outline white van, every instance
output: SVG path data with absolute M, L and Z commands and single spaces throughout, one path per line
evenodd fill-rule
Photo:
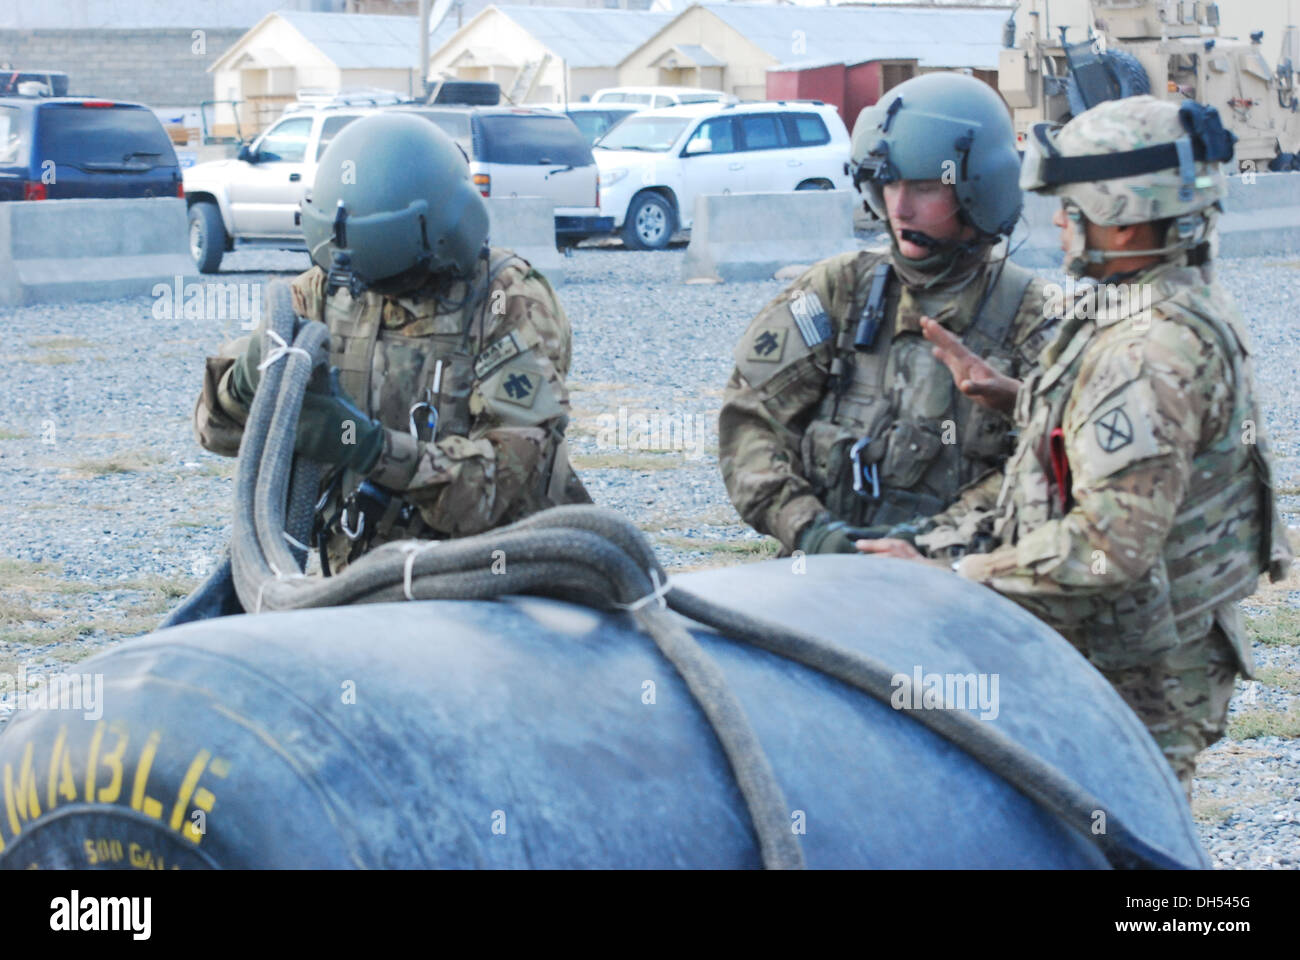
M 626 86 L 599 89 L 594 93 L 590 102 L 594 104 L 610 104 L 619 103 L 636 104 L 653 108 L 695 103 L 714 102 L 736 102 L 737 98 L 720 90 L 677 86 Z
M 846 168 L 850 157 L 850 136 L 835 107 L 818 101 L 777 101 L 724 105 L 709 103 L 646 110 L 626 118 L 592 145 L 600 176 L 600 210 L 621 232 L 625 245 L 633 249 L 664 249 L 676 229 L 690 229 L 697 195 L 853 188 Z

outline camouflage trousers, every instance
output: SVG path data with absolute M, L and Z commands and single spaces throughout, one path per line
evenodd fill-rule
M 1190 804 L 1197 754 L 1222 738 L 1226 729 L 1227 712 L 1238 670 L 1237 658 L 1217 622 L 1208 633 L 1198 640 L 1181 645 L 1158 660 L 1126 669 L 1101 672 L 1145 725 L 1182 784 Z

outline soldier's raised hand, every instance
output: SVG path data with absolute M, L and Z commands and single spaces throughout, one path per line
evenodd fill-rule
M 1013 412 L 1020 381 L 1002 374 L 965 346 L 957 336 L 929 317 L 921 317 L 922 334 L 935 346 L 934 355 L 948 367 L 960 391 L 976 403 L 1007 415 Z

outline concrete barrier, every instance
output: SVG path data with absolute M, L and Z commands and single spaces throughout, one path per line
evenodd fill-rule
M 149 295 L 157 282 L 173 283 L 178 277 L 197 279 L 197 269 L 188 252 L 188 228 L 185 202 L 177 198 L 143 199 L 73 199 L 0 203 L 0 305 L 51 303 Z
M 554 285 L 562 284 L 565 272 L 564 257 L 558 252 L 555 236 L 554 206 L 551 200 L 538 197 L 508 197 L 486 199 L 489 212 L 489 243 L 493 246 L 508 248 L 527 260 Z
M 853 228 L 853 210 L 858 196 L 853 190 L 771 193 L 746 193 L 697 196 L 691 240 L 683 264 L 683 280 L 718 279 L 725 281 L 770 280 L 779 268 L 790 263 L 811 263 L 832 255 L 857 248 Z
M 1300 172 L 1278 173 L 1267 172 L 1228 177 L 1228 195 L 1224 201 L 1224 213 L 1218 220 L 1219 257 L 1284 256 L 1300 253 Z M 1051 224 L 1051 219 L 1060 206 L 1059 198 L 1026 193 L 1024 215 L 1029 224 L 1028 237 L 1013 256 L 1014 261 L 1034 269 L 1059 269 L 1062 264 L 1059 229 Z M 1013 246 L 1025 236 L 1023 223 L 1013 239 Z

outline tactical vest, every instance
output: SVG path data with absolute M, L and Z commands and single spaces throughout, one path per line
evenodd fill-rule
M 899 311 L 921 312 L 912 292 L 894 277 L 887 258 L 878 265 L 874 274 L 860 277 L 850 314 L 836 344 L 836 367 L 839 371 L 803 436 L 801 454 L 815 494 L 833 515 L 854 525 L 891 524 L 940 512 L 952 502 L 962 486 L 990 470 L 1000 468 L 1013 448 L 1008 420 L 973 403 L 957 390 L 950 372 L 932 353 L 932 345 L 917 332 L 896 332 Z M 1004 374 L 1013 369 L 1013 325 L 1033 274 L 1006 260 L 998 272 L 989 270 L 944 303 L 958 315 L 979 314 L 961 335 L 964 343 Z M 863 322 L 874 310 L 883 318 L 871 349 L 862 352 L 853 346 Z
M 1044 617 L 1077 645 L 1101 669 L 1121 670 L 1145 662 L 1208 634 L 1219 608 L 1253 594 L 1263 570 L 1280 579 L 1290 564 L 1290 551 L 1275 503 L 1269 457 L 1262 433 L 1243 443 L 1242 425 L 1260 426 L 1247 350 L 1232 325 L 1221 318 L 1233 309 L 1217 296 L 1209 304 L 1168 273 L 1152 280 L 1155 299 L 1163 315 L 1196 331 L 1204 339 L 1218 342 L 1229 365 L 1233 388 L 1233 409 L 1222 435 L 1192 459 L 1188 490 L 1179 504 L 1160 559 L 1144 578 L 1115 601 L 1089 596 L 1052 598 Z M 1049 453 L 1051 432 L 1063 426 L 1064 412 L 1097 327 L 1088 320 L 1077 331 L 1050 367 L 1031 376 L 1019 396 L 1018 422 L 1027 423 L 1017 455 L 1007 469 L 1008 483 L 1003 484 L 994 535 L 1004 543 L 1015 543 L 1047 522 L 1064 516 L 1071 505 L 1057 488 Z M 1253 675 L 1253 660 L 1248 637 L 1219 613 L 1220 621 L 1246 676 Z
M 330 364 L 338 368 L 340 385 L 366 413 L 389 428 L 404 432 L 415 430 L 418 440 L 427 442 L 468 434 L 472 418 L 469 402 L 475 379 L 474 363 L 483 340 L 492 283 L 516 256 L 508 251 L 494 249 L 487 268 L 487 284 L 476 278 L 459 300 L 384 298 L 398 300 L 429 333 L 410 337 L 383 327 L 382 305 L 374 304 L 375 293 L 354 300 L 345 287 L 324 298 L 322 319 L 330 330 Z M 338 569 L 374 544 L 405 538 L 429 539 L 443 536 L 425 525 L 417 508 L 396 494 L 378 489 L 355 473 L 345 472 L 332 478 L 318 522 L 328 535 L 321 554 L 327 569 Z M 370 517 L 369 529 L 358 530 L 363 512 Z M 430 430 L 430 409 L 437 409 L 436 427 Z

